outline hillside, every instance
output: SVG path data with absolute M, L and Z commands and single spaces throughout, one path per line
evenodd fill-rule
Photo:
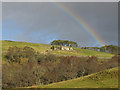
M 110 69 L 98 72 L 99 73 L 96 73 L 86 76 L 75 79 L 64 81 L 57 83 L 55 83 L 47 85 L 36 86 L 32 86 L 32 88 L 117 88 L 118 86 L 118 68 L 113 68 L 111 69 Z
M 22 48 L 26 46 L 28 46 L 34 48 L 35 50 L 40 52 L 41 53 L 47 54 L 48 53 L 59 55 L 66 55 L 81 56 L 90 56 L 105 57 L 111 57 L 114 55 L 112 54 L 101 52 L 91 50 L 87 50 L 78 48 L 74 48 L 74 50 L 70 51 L 65 51 L 57 50 L 53 51 L 50 49 L 51 45 L 43 44 L 31 43 L 25 42 L 21 42 L 7 41 L 2 41 L 2 51 L 3 53 L 7 51 L 9 47 L 16 46 Z
M 58 49 L 54 50 L 50 49 L 51 45 L 41 44 L 23 42 L 3 41 L 2 42 L 2 66 L 4 69 L 2 73 L 3 79 L 2 78 L 2 83 L 4 88 L 26 87 L 36 85 L 35 87 L 38 85 L 47 85 L 48 88 L 50 86 L 47 84 L 53 85 L 53 86 L 57 84 L 56 82 L 64 83 L 66 81 L 65 86 L 61 84 L 56 87 L 86 87 L 86 84 L 88 84 L 87 88 L 88 87 L 117 87 L 117 82 L 116 84 L 117 79 L 116 74 L 117 74 L 116 69 L 111 70 L 109 74 L 108 71 L 105 71 L 100 74 L 100 73 L 93 75 L 95 74 L 90 75 L 92 73 L 98 72 L 99 71 L 109 69 L 107 68 L 117 67 L 118 63 L 118 61 L 117 56 L 111 57 L 114 55 L 107 53 L 99 52 L 95 51 L 82 49 L 78 48 L 73 48 L 73 50 L 69 50 L 69 51 L 63 49 L 63 50 Z M 79 79 L 79 77 L 83 76 L 85 75 L 89 75 L 87 76 L 83 77 Z M 84 57 L 86 56 L 94 56 L 92 57 Z M 102 62 L 98 62 L 101 58 Z M 39 87 L 45 87 L 47 86 L 37 86 Z M 73 57 L 75 56 L 80 56 L 78 57 Z M 96 56 L 100 58 L 93 57 Z M 57 54 L 55 55 L 51 55 L 53 54 Z M 109 57 L 109 59 L 107 58 L 105 57 Z M 59 55 L 60 56 L 56 56 L 56 55 Z M 110 78 L 111 76 L 111 79 L 107 79 Z M 72 82 L 69 81 L 73 80 L 72 81 Z M 62 82 L 60 81 L 64 81 L 64 82 Z M 71 83 L 67 83 L 67 82 L 69 82 Z M 16 47 L 13 46 L 18 46 Z

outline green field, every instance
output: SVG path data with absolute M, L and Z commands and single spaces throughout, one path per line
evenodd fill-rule
M 32 43 L 24 42 L 16 42 L 6 41 L 2 41 L 2 51 L 3 53 L 7 51 L 9 47 L 16 46 L 22 48 L 26 46 L 28 46 L 34 48 L 35 50 L 40 52 L 41 53 L 47 54 L 48 53 L 59 55 L 66 55 L 81 56 L 90 56 L 105 57 L 112 57 L 113 55 L 113 54 L 101 52 L 91 50 L 87 50 L 78 48 L 74 48 L 74 50 L 70 51 L 65 51 L 57 50 L 53 51 L 50 49 L 51 45 L 43 44 Z
M 100 72 L 85 76 L 75 79 L 64 81 L 60 82 L 47 85 L 36 86 L 32 86 L 32 88 L 118 88 L 118 68 L 111 68 L 113 69 L 103 70 L 105 71 L 100 71 Z M 30 86 L 29 88 L 31 88 Z

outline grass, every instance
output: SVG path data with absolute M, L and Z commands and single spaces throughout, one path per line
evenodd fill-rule
M 69 80 L 56 83 L 45 85 L 36 86 L 28 87 L 29 88 L 118 88 L 118 66 L 117 68 L 107 69 L 109 70 L 100 71 L 100 72 L 85 76 L 75 79 L 73 79 Z
M 9 47 L 16 46 L 22 48 L 26 46 L 28 46 L 34 48 L 36 51 L 43 52 L 48 49 L 49 49 L 50 45 L 44 44 L 31 43 L 25 42 L 14 42 L 6 41 L 2 41 L 2 51 L 5 52 L 7 51 Z
M 35 50 L 40 52 L 41 53 L 50 53 L 60 55 L 66 55 L 81 56 L 90 56 L 105 57 L 112 57 L 113 55 L 113 54 L 101 52 L 91 50 L 87 50 L 78 48 L 74 48 L 74 50 L 70 51 L 63 51 L 59 50 L 53 51 L 50 49 L 51 45 L 43 44 L 32 43 L 24 42 L 16 42 L 6 41 L 2 41 L 2 51 L 3 53 L 7 51 L 9 47 L 16 46 L 22 48 L 26 46 L 28 46 L 34 48 Z M 48 52 L 45 51 L 49 50 L 48 51 Z

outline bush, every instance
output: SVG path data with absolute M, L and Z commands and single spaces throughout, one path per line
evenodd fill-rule
M 35 61 L 35 50 L 33 48 L 29 47 L 27 47 L 27 46 L 22 49 L 23 48 L 19 48 L 15 46 L 16 47 L 9 47 L 8 51 L 5 57 L 6 57 L 9 63 L 11 62 L 15 62 L 21 64 L 21 61 L 25 59 L 27 59 L 29 63 L 30 62 Z

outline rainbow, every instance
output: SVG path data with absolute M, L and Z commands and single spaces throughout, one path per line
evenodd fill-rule
M 105 42 L 96 31 L 96 30 L 89 25 L 83 18 L 77 15 L 74 11 L 67 7 L 63 4 L 59 2 L 54 2 L 54 4 L 55 6 L 63 11 L 76 22 L 81 26 L 82 26 L 82 27 L 86 32 L 92 36 L 92 38 L 97 42 L 94 42 L 100 45 L 100 46 L 104 46 L 105 44 Z

